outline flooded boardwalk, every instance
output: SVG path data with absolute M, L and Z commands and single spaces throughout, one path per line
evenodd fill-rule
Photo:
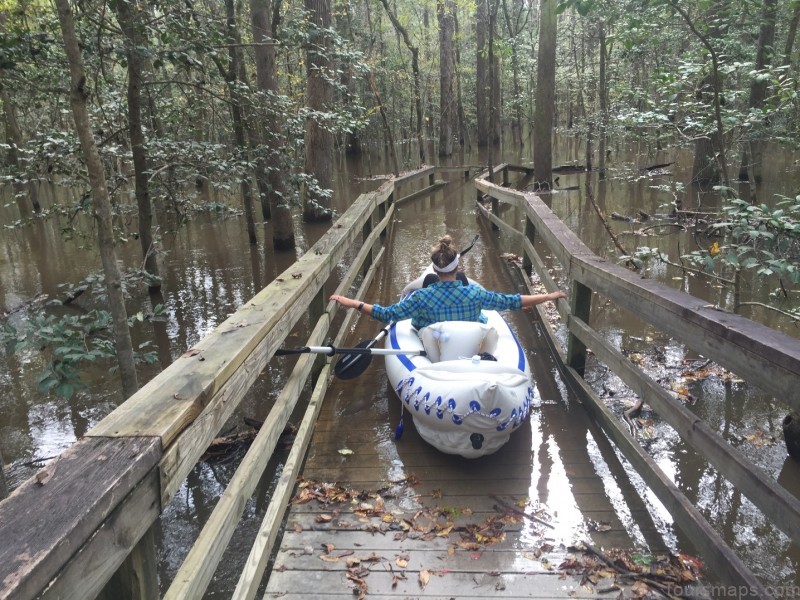
M 418 598 L 525 597 L 552 598 L 564 597 L 603 598 L 618 596 L 610 571 L 607 581 L 599 568 L 589 582 L 582 574 L 584 553 L 574 549 L 581 544 L 599 549 L 641 549 L 650 554 L 665 550 L 661 536 L 610 447 L 592 426 L 583 408 L 564 391 L 545 348 L 537 348 L 531 331 L 534 374 L 542 399 L 529 420 L 496 454 L 472 460 L 441 453 L 422 440 L 407 414 L 402 439 L 394 441 L 395 426 L 399 421 L 400 402 L 385 382 L 382 362 L 376 359 L 363 380 L 335 381 L 328 391 L 302 473 L 303 480 L 292 504 L 267 588 L 266 598 L 379 597 Z

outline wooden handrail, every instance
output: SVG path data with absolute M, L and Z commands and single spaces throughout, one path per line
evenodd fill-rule
M 195 464 L 296 323 L 315 305 L 323 316 L 322 330 L 327 331 L 328 315 L 334 308 L 322 295 L 326 282 L 338 272 L 338 263 L 354 248 L 362 247 L 344 280 L 352 284 L 362 261 L 373 260 L 373 247 L 392 221 L 392 207 L 399 187 L 420 181 L 432 185 L 435 169 L 426 168 L 385 183 L 376 191 L 361 195 L 316 244 L 290 267 L 207 336 L 136 393 L 33 478 L 19 487 L 0 507 L 0 599 L 69 598 L 84 600 L 97 595 L 147 532 Z M 248 488 L 250 480 L 245 474 L 240 489 Z M 274 418 L 276 429 L 283 418 Z M 264 435 L 272 439 L 274 432 L 267 431 Z
M 521 246 L 526 263 L 534 267 L 549 291 L 557 286 L 534 246 L 534 237 L 543 243 L 561 267 L 561 274 L 572 288 L 572 308 L 568 312 L 564 300 L 558 303 L 573 349 L 564 355 L 565 371 L 587 401 L 586 405 L 609 436 L 616 443 L 671 512 L 686 534 L 705 555 L 707 561 L 723 581 L 746 586 L 753 595 L 769 597 L 768 591 L 705 521 L 700 514 L 624 429 L 582 378 L 584 359 L 579 355 L 589 349 L 657 412 L 691 446 L 753 502 L 774 525 L 800 543 L 800 501 L 778 484 L 636 367 L 588 324 L 592 293 L 597 293 L 708 358 L 731 370 L 766 392 L 778 396 L 794 409 L 800 409 L 800 341 L 740 316 L 714 310 L 704 301 L 632 272 L 597 256 L 557 217 L 536 194 L 507 189 L 480 178 L 475 180 L 476 188 L 495 202 L 507 203 L 524 210 L 527 220 L 524 233 L 504 222 L 495 211 L 489 212 L 478 202 L 478 211 Z

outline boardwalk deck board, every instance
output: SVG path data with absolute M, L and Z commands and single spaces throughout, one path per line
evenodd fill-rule
M 389 388 L 365 389 L 366 382 L 334 382 L 326 397 L 302 475 L 310 485 L 326 482 L 366 494 L 358 501 L 335 503 L 310 502 L 292 505 L 263 598 L 358 597 L 358 584 L 348 577 L 348 569 L 360 558 L 365 598 L 606 598 L 610 595 L 581 584 L 580 578 L 560 572 L 557 567 L 570 553 L 570 544 L 583 541 L 605 548 L 632 548 L 645 538 L 657 552 L 664 549 L 651 517 L 642 504 L 631 505 L 623 517 L 610 499 L 608 487 L 631 488 L 627 476 L 618 465 L 601 478 L 587 448 L 587 433 L 592 429 L 582 408 L 565 415 L 564 406 L 549 404 L 537 409 L 536 422 L 514 434 L 510 442 L 493 455 L 474 460 L 443 454 L 422 441 L 407 414 L 403 439 L 395 441 L 392 434 L 399 417 L 399 402 Z M 498 519 L 506 520 L 501 533 L 489 543 L 471 543 L 470 531 Z M 402 520 L 418 525 L 421 530 L 403 530 Z M 552 529 L 523 513 L 552 522 Z M 420 584 L 420 572 L 428 570 L 427 585 Z M 370 381 L 381 381 L 380 369 Z M 454 529 L 441 532 L 450 523 Z M 360 502 L 366 511 L 358 512 Z

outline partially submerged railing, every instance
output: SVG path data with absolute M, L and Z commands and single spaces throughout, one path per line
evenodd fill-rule
M 770 597 L 769 592 L 728 546 L 680 490 L 644 450 L 583 379 L 588 349 L 675 429 L 684 441 L 702 455 L 795 543 L 800 543 L 800 501 L 725 441 L 705 423 L 637 367 L 590 325 L 593 294 L 598 294 L 726 368 L 768 393 L 781 398 L 794 410 L 800 409 L 800 341 L 737 315 L 710 309 L 705 301 L 653 281 L 596 256 L 535 194 L 503 188 L 482 178 L 474 181 L 479 193 L 491 197 L 493 212 L 477 202 L 479 212 L 518 244 L 525 268 L 534 268 L 549 292 L 558 288 L 534 242 L 541 242 L 557 262 L 570 294 L 569 303 L 560 299 L 558 306 L 568 332 L 568 343 L 563 360 L 566 375 L 580 392 L 588 409 L 668 510 L 714 572 L 725 584 L 747 590 L 748 597 Z M 525 231 L 519 231 L 497 216 L 498 203 L 507 203 L 525 211 Z M 499 169 L 507 180 L 507 166 Z
M 84 600 L 104 593 L 107 598 L 158 598 L 152 525 L 297 322 L 310 313 L 312 326 L 307 345 L 321 345 L 329 335 L 335 304 L 328 301 L 329 293 L 346 293 L 360 279 L 359 295 L 363 295 L 372 280 L 383 251 L 381 241 L 392 221 L 398 189 L 420 180 L 427 189 L 438 187 L 433 168 L 427 168 L 386 183 L 374 192 L 362 194 L 317 243 L 287 270 L 50 464 L 0 504 L 0 599 L 54 598 Z M 314 391 L 233 598 L 253 598 L 259 585 L 310 438 L 311 431 L 331 376 L 328 363 L 320 367 L 316 354 L 299 358 L 271 412 L 166 594 L 165 598 L 201 598 L 237 525 L 247 501 L 261 477 L 309 376 L 315 376 Z M 348 253 L 360 247 L 341 281 L 336 278 L 337 265 Z M 349 328 L 350 313 L 334 340 L 336 346 Z

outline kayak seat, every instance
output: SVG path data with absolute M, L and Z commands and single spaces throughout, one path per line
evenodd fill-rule
M 494 327 L 483 323 L 464 321 L 447 321 L 433 324 L 423 328 L 418 332 L 428 358 L 433 362 L 437 362 L 470 358 L 475 355 L 494 354 L 496 350 L 499 336 Z

